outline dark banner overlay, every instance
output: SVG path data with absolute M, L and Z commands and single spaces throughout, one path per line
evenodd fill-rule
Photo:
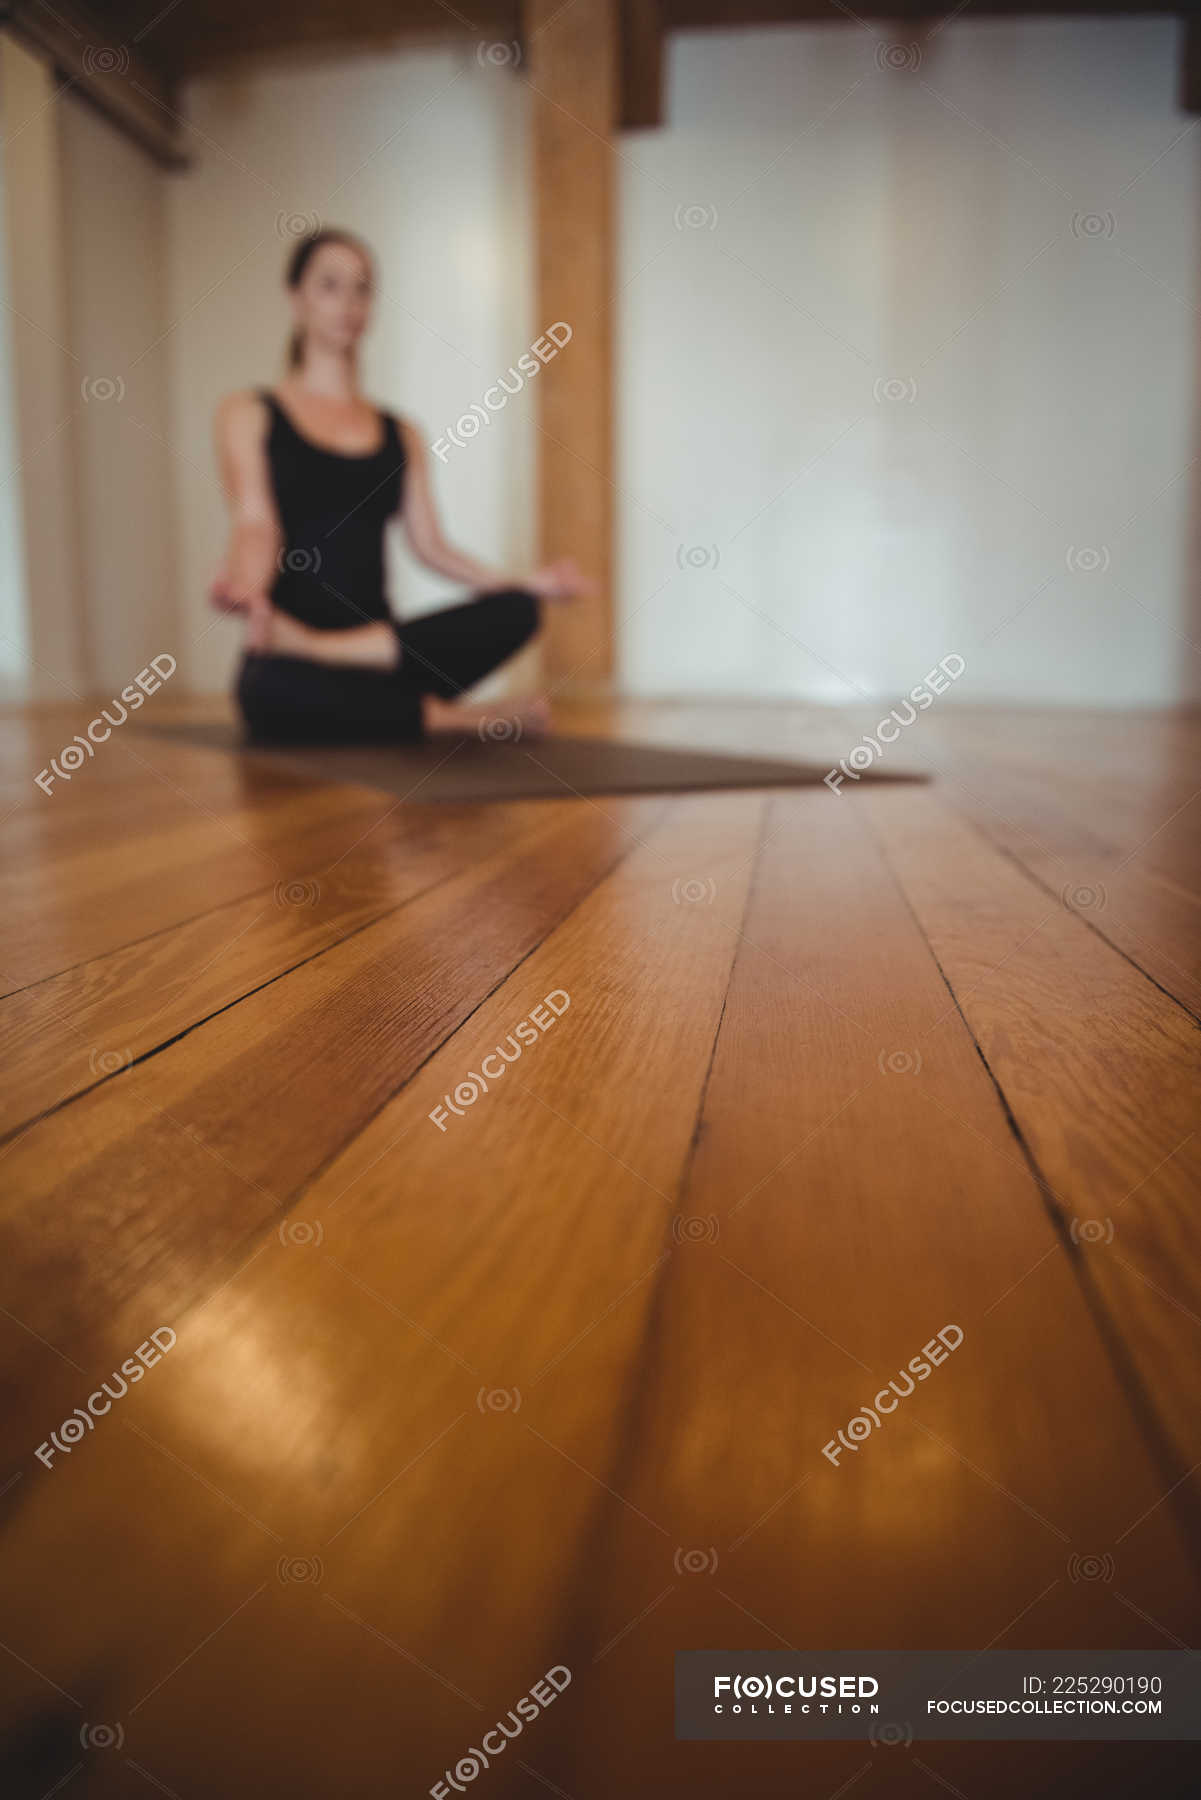
M 936 1740 L 1201 1740 L 1201 1651 L 1099 1652 L 989 1650 L 981 1652 L 797 1652 L 681 1651 L 676 1656 L 676 1739 L 745 1740 L 855 1740 L 884 1745 Z

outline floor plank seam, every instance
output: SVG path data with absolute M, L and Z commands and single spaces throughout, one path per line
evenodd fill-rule
M 655 1281 L 637 1348 L 629 1360 L 633 1377 L 612 1457 L 598 1480 L 607 1491 L 598 1498 L 592 1516 L 589 1541 L 597 1546 L 594 1557 L 602 1566 L 614 1504 L 621 1508 L 625 1471 L 634 1465 L 641 1433 L 640 1418 L 654 1385 L 646 1373 L 656 1359 L 654 1347 L 663 1330 L 663 1310 L 670 1268 L 678 1243 L 674 1233 L 674 1217 L 669 1214 L 664 1223 L 662 1251 L 649 1272 Z M 759 829 L 740 920 L 739 941 L 731 957 L 722 1002 L 701 1087 L 693 1130 L 681 1161 L 675 1192 L 677 1205 L 683 1204 L 703 1123 L 704 1109 L 736 964 L 744 946 L 740 927 L 745 925 L 761 863 L 774 796 L 766 795 L 762 799 Z M 563 1622 L 562 1642 L 570 1648 L 582 1642 L 595 1610 L 586 1574 L 578 1577 L 558 1616 Z M 594 1555 L 586 1551 L 579 1560 L 585 1571 L 592 1566 Z M 581 1651 L 595 1662 L 604 1649 Z
M 769 795 L 762 798 L 759 826 L 751 868 L 737 930 L 738 942 L 730 962 L 722 1002 L 698 1099 L 697 1110 L 677 1185 L 676 1194 L 677 1203 L 682 1205 L 691 1177 L 692 1168 L 701 1135 L 710 1081 L 725 1019 L 730 990 L 738 963 L 746 942 L 744 933 L 768 836 L 767 823 L 773 809 L 773 798 Z
M 992 838 L 984 827 L 967 813 L 959 815 L 993 852 L 1006 858 L 1018 872 L 1029 880 L 1031 884 L 1066 908 L 1085 928 L 1094 933 L 1106 946 L 1125 961 L 1166 998 L 1183 1011 L 1195 1024 L 1201 1024 L 1201 1014 L 1166 987 L 1132 955 L 1113 939 L 1098 925 L 1074 908 L 1067 908 L 1061 897 L 1042 877 L 1032 870 L 1008 847 Z
M 183 916 L 142 935 L 113 946 L 95 956 L 85 957 L 75 964 L 70 964 L 0 994 L 0 1003 L 20 993 L 28 993 L 37 987 L 96 962 L 101 962 L 191 924 L 252 900 L 260 895 L 266 896 L 274 893 L 281 883 L 277 881 L 269 886 L 256 887 L 220 903 Z M 343 858 L 337 858 L 316 872 L 316 879 L 335 866 Z M 375 821 L 377 826 L 396 809 L 391 807 Z M 253 852 L 268 857 L 268 852 Z
M 137 946 L 233 907 L 243 904 L 261 894 L 269 894 L 273 889 L 256 887 L 227 901 L 172 921 L 141 936 L 131 939 L 39 977 L 35 980 L 5 991 L 0 997 L 0 1004 L 16 995 L 30 992 L 47 982 L 86 967 L 91 963 L 105 961 Z
M 462 870 L 454 870 L 450 874 L 436 878 L 425 887 L 347 931 L 341 936 L 259 983 L 155 1045 L 122 1067 L 90 1083 L 41 1112 L 35 1114 L 0 1134 L 0 1146 L 6 1146 L 12 1138 L 58 1113 L 99 1088 L 144 1065 L 200 1028 L 322 956 L 348 942 L 364 931 L 399 912 L 460 874 Z
M 1201 1574 L 1201 1497 L 1188 1482 L 1195 1469 L 1186 1463 L 1157 1410 L 1118 1324 L 1093 1280 L 1084 1250 L 1073 1239 L 1061 1202 L 1044 1174 L 998 1079 L 963 1010 L 953 986 L 932 943 L 923 928 L 888 851 L 868 822 L 901 900 L 925 943 L 954 1009 L 990 1081 L 1007 1126 L 1038 1191 L 1044 1211 L 1066 1260 L 1148 1453 L 1166 1486 L 1164 1500 L 1171 1507 L 1184 1542 L 1183 1551 Z
M 1194 1470 L 1183 1458 L 1161 1418 L 1119 1324 L 1093 1279 L 1086 1252 L 1073 1238 L 1063 1205 L 1044 1175 L 998 1079 L 962 1011 L 955 994 L 931 946 L 935 962 L 995 1092 L 1010 1131 L 1035 1182 L 1046 1213 L 1075 1280 L 1152 1462 L 1165 1482 L 1187 1553 L 1201 1575 L 1201 1495 L 1185 1483 Z
M 239 1265 L 233 1276 L 224 1282 L 220 1282 L 215 1290 L 210 1291 L 198 1287 L 195 1296 L 181 1304 L 177 1316 L 180 1321 L 204 1307 L 244 1266 L 257 1255 L 270 1239 L 277 1234 L 291 1211 L 302 1202 L 313 1186 L 336 1160 L 361 1133 L 368 1128 L 373 1119 L 418 1076 L 421 1070 L 468 1022 L 487 1001 L 542 945 L 560 926 L 567 922 L 603 881 L 607 879 L 642 846 L 641 842 L 626 834 L 613 859 L 598 875 L 596 879 L 559 918 L 553 921 L 541 935 L 536 943 L 505 972 L 462 1020 L 438 1042 L 398 1087 L 390 1091 L 362 1122 L 292 1190 L 283 1197 L 279 1206 L 259 1230 L 251 1232 L 238 1246 Z M 665 796 L 649 828 L 648 835 L 656 832 L 678 803 L 679 796 Z M 451 875 L 432 883 L 421 892 L 426 893 L 442 885 L 444 880 L 453 880 L 462 871 L 456 871 Z M 69 1105 L 72 1101 L 64 1101 L 60 1107 L 51 1109 L 38 1118 L 49 1117 Z M 21 1135 L 37 1123 L 37 1118 L 18 1128 L 17 1133 Z M 226 1011 L 251 996 L 243 994 L 238 1001 L 231 1002 L 229 1006 L 218 1011 Z M 397 912 L 410 902 L 406 901 L 390 911 Z M 260 985 L 257 991 L 274 984 L 269 981 Z M 536 827 L 529 835 L 537 836 L 542 828 Z M 338 942 L 348 941 L 349 937 L 357 934 L 349 934 Z M 93 1083 L 93 1087 L 99 1086 L 103 1083 Z M 188 1035 L 186 1031 L 178 1036 Z M 128 1072 L 122 1069 L 118 1074 Z M 76 1094 L 72 1099 L 82 1097 Z M 106 1077 L 105 1082 L 114 1078 Z M 420 897 L 414 894 L 411 899 Z M 219 1016 L 216 1012 L 211 1017 Z
M 388 1093 L 376 1108 L 313 1169 L 296 1187 L 283 1197 L 280 1207 L 258 1231 L 252 1232 L 239 1244 L 238 1253 L 241 1260 L 233 1278 L 278 1232 L 292 1210 L 302 1202 L 311 1189 L 362 1132 L 368 1128 L 374 1118 L 419 1075 L 422 1068 L 468 1023 L 470 1019 L 542 945 L 552 933 L 565 923 L 604 881 L 641 846 L 632 839 L 620 848 L 612 863 L 607 866 L 588 890 L 582 894 L 564 914 L 550 925 L 535 944 L 505 972 L 462 1020 L 438 1042 L 398 1087 Z M 177 1319 L 182 1321 L 190 1314 L 203 1308 L 228 1282 L 221 1282 L 213 1292 L 198 1289 L 195 1297 L 184 1302 L 178 1310 Z M 678 797 L 668 796 L 652 823 L 651 831 L 657 830 L 674 806 Z M 250 1251 L 250 1257 L 243 1255 L 245 1251 Z M 434 882 L 433 888 L 441 884 Z
M 498 979 L 461 1020 L 438 1041 L 396 1088 L 390 1090 L 362 1122 L 345 1138 L 284 1198 L 282 1218 L 301 1202 L 332 1165 L 390 1103 L 416 1080 L 428 1063 L 457 1035 L 504 984 L 540 949 L 550 936 L 568 921 L 591 896 L 642 844 L 637 840 L 632 840 L 620 848 L 612 863 L 607 865 L 588 889 L 578 897 L 564 913 L 549 924 L 535 943 Z M 669 796 L 652 823 L 649 831 L 657 831 L 679 797 Z M 273 1232 L 279 1228 L 277 1221 L 272 1227 Z

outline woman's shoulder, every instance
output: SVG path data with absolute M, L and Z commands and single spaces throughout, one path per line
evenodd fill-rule
M 412 420 L 395 409 L 379 402 L 368 402 L 384 421 L 387 437 L 393 441 L 407 463 L 421 443 L 419 430 Z
M 268 423 L 270 411 L 268 390 L 260 389 L 240 389 L 226 394 L 218 401 L 215 417 L 218 430 L 242 436 L 261 433 Z
M 410 417 L 395 410 L 380 406 L 378 409 L 385 418 L 390 421 L 395 431 L 401 447 L 408 456 L 420 450 L 424 442 L 423 434 L 419 425 Z

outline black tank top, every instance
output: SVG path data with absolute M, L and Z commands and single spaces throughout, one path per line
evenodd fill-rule
M 383 441 L 378 451 L 351 455 L 319 447 L 299 433 L 271 392 L 260 390 L 271 414 L 267 450 L 274 496 L 284 538 L 279 574 L 272 591 L 272 603 L 306 623 L 322 629 L 343 628 L 390 616 L 385 588 L 384 531 L 386 522 L 400 507 L 406 458 L 396 419 L 382 412 Z

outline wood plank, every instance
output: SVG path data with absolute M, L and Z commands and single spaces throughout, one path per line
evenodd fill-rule
M 262 782 L 257 771 L 245 781 L 240 802 L 219 807 L 176 792 L 163 812 L 145 805 L 142 817 L 123 831 L 101 795 L 88 798 L 101 829 L 82 833 L 74 845 L 69 819 L 47 833 L 44 819 L 21 815 L 4 826 L 10 860 L 0 880 L 0 967 L 4 992 L 10 992 L 184 922 L 200 912 L 305 876 L 315 864 L 343 853 L 397 807 L 396 798 L 368 790 L 268 776 Z
M 961 808 L 984 835 L 1016 861 L 1050 898 L 1068 907 L 1197 1018 L 1201 1016 L 1201 891 L 1143 865 L 1138 847 L 1124 852 L 1097 816 L 1095 806 L 1073 801 L 1061 783 L 1050 793 L 1042 780 L 987 773 L 973 766 L 969 778 L 972 791 L 987 796 L 983 803 L 961 796 Z M 1195 832 L 1201 799 L 1182 800 L 1176 823 Z M 1158 808 L 1148 810 L 1144 842 L 1172 815 Z
M 1197 1515 L 1183 1414 L 1198 1327 L 1177 1309 L 1196 1270 L 1191 1175 L 1165 1191 L 1166 1166 L 1116 1213 L 1109 1247 L 1058 1235 L 1018 1135 L 1030 1107 L 1094 1217 L 1186 1108 L 1196 1035 L 1181 1010 L 966 821 L 1008 797 L 1008 833 L 1049 826 L 1048 855 L 1090 843 L 1124 856 L 1189 781 L 1191 724 L 999 715 L 925 720 L 945 780 L 928 793 L 776 796 L 756 855 L 766 796 L 557 803 L 538 851 L 474 808 L 451 830 L 477 862 L 42 1121 L 0 1159 L 6 1225 L 0 1353 L 9 1368 L 0 1691 L 16 1724 L 3 1773 L 98 1796 L 333 1792 L 371 1800 L 395 1785 L 398 1754 L 425 1792 L 552 1661 L 573 1667 L 573 1685 L 479 1793 L 603 1800 L 622 1792 L 718 1800 L 747 1786 L 747 1747 L 674 1745 L 668 1704 L 672 1652 L 696 1644 L 982 1641 L 1168 1645 L 1197 1640 L 1197 1574 L 1181 1546 Z M 1179 1746 L 791 1746 L 754 1752 L 754 1793 L 924 1800 L 948 1787 L 975 1800 L 1032 1792 L 1185 1794 Z M 25 842 L 47 891 L 85 869 L 122 897 L 119 869 L 99 854 L 143 784 L 145 848 L 182 822 L 151 776 L 95 767 L 86 801 L 49 802 Z M 159 863 L 177 906 L 192 868 L 194 924 L 105 956 L 79 975 L 77 1005 L 140 1020 L 206 937 L 204 866 L 180 841 Z M 606 710 L 630 735 L 815 754 L 853 714 L 623 705 Z M 832 1467 L 820 1448 L 914 1351 L 909 1326 L 947 1311 L 965 1342 L 861 1448 Z M 72 1454 L 44 1469 L 34 1448 L 160 1323 L 178 1344 Z M 491 1091 L 438 1128 L 428 1114 L 554 988 L 571 1006 Z M 362 846 L 363 893 L 338 893 L 339 908 L 407 885 L 413 821 L 404 807 Z M 245 835 L 304 855 L 306 809 L 246 789 Z M 1192 891 L 1193 849 L 1171 824 L 1134 861 L 1146 880 Z M 1092 1264 L 1109 1250 L 1127 1270 L 1142 1349 Z M 303 915 L 247 954 L 247 977 L 323 923 Z M 83 1722 L 121 1721 L 123 1750 L 81 1754 Z M 214 772 L 194 792 L 233 817 L 240 793 Z M 353 840 L 324 788 L 330 861 Z
M 1201 1181 L 1201 1133 L 1197 1131 L 1201 1051 L 1194 1021 L 1083 922 L 996 854 L 974 830 L 912 789 L 891 803 L 856 795 L 877 833 L 1010 1111 L 1081 1276 L 1126 1344 L 1146 1409 L 1189 1467 L 1201 1456 L 1201 1439 L 1190 1374 L 1201 1320 L 1201 1250 L 1195 1204 Z
M 1027 804 L 1032 804 L 1036 783 L 1052 801 L 1051 812 L 1071 813 L 1099 844 L 1110 844 L 1124 856 L 1136 855 L 1147 870 L 1201 892 L 1201 847 L 1193 804 L 1201 771 L 1201 722 L 1186 715 L 1035 715 L 1017 729 L 1011 715 L 993 712 L 930 720 L 930 735 L 938 747 L 934 759 L 947 777 L 970 787 L 975 774 L 990 769 L 999 780 L 1022 781 Z
M 658 799 L 573 808 L 566 820 L 555 818 L 293 971 L 10 1141 L 0 1158 L 4 1178 L 0 1231 L 6 1251 L 1 1300 L 24 1326 L 77 1360 L 110 1344 L 118 1323 L 127 1335 L 147 1310 L 171 1318 L 269 1225 L 295 1191 L 310 1180 L 621 857 L 670 804 Z M 20 1388 L 20 1363 L 9 1368 L 14 1426 L 26 1438 L 31 1395 Z
M 557 1740 L 540 1765 L 550 1780 L 576 1795 L 633 1790 L 683 1796 L 711 1790 L 714 1745 L 673 1743 L 669 1728 L 674 1650 L 705 1647 L 820 1648 L 1167 1644 L 1196 1625 L 1201 1589 L 1165 1496 L 1171 1480 L 1147 1448 L 967 1030 L 856 806 L 802 794 L 775 798 L 713 1060 L 693 1166 L 674 1231 L 665 1219 L 658 1296 L 607 1482 L 616 1494 L 598 1525 L 563 1658 L 577 1669 L 573 1715 L 549 1722 Z M 933 1778 L 900 1761 L 881 1792 L 1012 1795 L 1018 1772 L 994 1745 L 927 1745 L 921 1755 Z M 842 1449 L 835 1436 L 948 1324 L 964 1341 L 856 1447 Z M 803 1750 L 806 1784 L 825 1794 L 864 1768 L 862 1748 L 824 1744 Z M 755 1746 L 756 1792 L 786 1793 L 797 1777 L 799 1746 Z M 589 1391 L 612 1350 L 596 1332 L 551 1377 L 571 1391 Z M 1116 1553 L 1114 1583 L 1072 1579 L 1080 1557 Z M 620 1695 L 621 1744 L 611 1740 Z
M 1201 832 L 1201 728 L 1191 719 L 1139 720 L 1042 723 L 1028 738 L 1001 729 L 996 719 L 938 724 L 954 784 L 950 791 L 958 809 L 1053 896 L 1057 897 L 1197 1016 L 1201 1009 Z
M 304 833 L 299 840 L 317 860 L 280 883 L 206 912 L 0 999 L 0 1137 L 129 1067 L 157 1048 L 461 870 L 468 863 L 547 824 L 549 815 L 531 803 L 418 811 L 394 809 L 375 822 L 373 804 L 347 814 L 346 800 L 337 796 L 335 841 L 342 843 L 351 821 L 362 840 L 326 866 L 321 851 L 330 831 Z M 562 820 L 570 803 L 550 803 Z M 304 817 L 317 813 L 317 806 L 305 804 Z
M 612 1460 L 621 1396 L 636 1373 L 648 1294 L 670 1196 L 684 1169 L 734 952 L 764 802 L 744 794 L 685 798 L 496 989 L 295 1205 L 289 1224 L 224 1290 L 175 1318 L 179 1345 L 121 1405 L 133 1446 L 114 1427 L 40 1490 L 11 1526 L 7 1640 L 46 1677 L 81 1695 L 103 1644 L 108 1717 L 136 1718 L 136 1758 L 171 1789 L 248 1795 L 267 1761 L 280 1791 L 301 1792 L 330 1761 L 330 1708 L 358 1745 L 351 1765 L 339 1750 L 338 1792 L 378 1795 L 399 1743 L 428 1786 L 465 1751 L 485 1713 L 502 1714 L 556 1656 L 560 1611 L 585 1555 L 604 1490 L 589 1470 Z M 427 1114 L 547 994 L 559 988 L 571 1003 L 496 1090 L 441 1132 Z M 548 1379 L 582 1333 L 608 1318 L 618 1325 L 608 1376 L 585 1397 Z M 67 1629 L 47 1617 L 44 1588 L 17 1573 L 41 1566 L 62 1525 L 69 1482 L 71 1527 L 57 1554 L 76 1595 Z M 149 1567 L 131 1568 L 129 1493 L 145 1491 L 157 1522 Z M 236 1736 L 195 1730 L 199 1714 L 225 1716 L 237 1693 L 259 1692 L 265 1667 L 273 1677 Z M 317 1581 L 281 1585 L 273 1570 L 282 1555 L 321 1563 Z M 212 1653 L 202 1647 L 141 1707 L 140 1698 L 240 1605 Z M 36 1347 L 44 1416 L 52 1416 L 53 1352 Z M 480 1389 L 521 1389 L 522 1405 L 478 1404 Z M 16 1703 L 37 1705 L 38 1679 L 18 1667 Z M 155 1301 L 145 1286 L 122 1312 L 125 1330 Z M 204 1588 L 189 1578 L 194 1542 L 213 1578 Z M 716 884 L 716 896 L 691 899 L 693 881 Z

